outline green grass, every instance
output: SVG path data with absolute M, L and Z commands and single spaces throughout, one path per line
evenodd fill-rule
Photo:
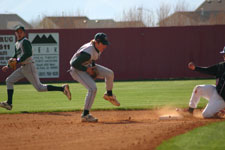
M 168 141 L 163 142 L 157 149 L 158 150 L 224 150 L 225 148 L 225 122 L 218 122 L 220 123 L 216 123 L 210 124 L 210 125 L 195 129 L 183 135 L 180 135 L 173 138 Z
M 187 107 L 193 89 L 195 85 L 200 84 L 213 84 L 215 80 L 172 80 L 168 81 L 147 81 L 125 82 L 115 82 L 113 91 L 116 95 L 121 104 L 121 107 L 116 107 L 105 101 L 102 97 L 105 91 L 105 82 L 97 82 L 98 91 L 93 105 L 92 110 L 96 110 L 121 109 L 127 110 L 128 109 L 151 109 L 156 107 L 165 106 L 171 105 L 179 107 Z M 19 84 L 14 86 L 13 111 L 8 111 L 0 108 L 0 113 L 10 113 L 27 112 L 60 111 L 65 111 L 82 110 L 84 105 L 84 99 L 86 95 L 87 90 L 80 84 L 76 83 L 69 83 L 72 94 L 72 101 L 68 101 L 66 97 L 60 92 L 38 92 L 33 88 L 31 84 Z M 0 89 L 0 94 L 1 96 L 0 101 L 3 101 L 7 99 L 6 86 L 1 84 Z M 199 106 L 200 107 L 205 106 L 207 100 L 201 100 Z M 61 84 L 51 84 L 54 85 L 61 86 Z

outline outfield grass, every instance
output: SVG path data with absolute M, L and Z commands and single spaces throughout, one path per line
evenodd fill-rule
M 105 101 L 102 97 L 105 91 L 105 82 L 98 82 L 97 84 L 98 90 L 95 101 L 92 108 L 93 110 L 104 109 L 151 109 L 156 107 L 165 106 L 171 105 L 179 107 L 187 107 L 193 89 L 195 85 L 200 84 L 213 84 L 215 80 L 172 80 L 168 81 L 148 81 L 126 82 L 115 82 L 113 91 L 116 95 L 121 104 L 121 107 L 116 107 Z M 31 84 L 19 84 L 14 86 L 13 111 L 8 111 L 0 108 L 0 113 L 7 113 L 30 112 L 57 111 L 65 111 L 82 110 L 84 105 L 84 99 L 87 91 L 83 86 L 77 83 L 69 83 L 72 94 L 72 100 L 68 101 L 66 97 L 60 92 L 38 92 L 33 88 Z M 1 84 L 0 89 L 0 101 L 3 101 L 7 99 L 6 86 Z M 199 106 L 200 107 L 205 106 L 207 100 L 201 100 Z M 61 84 L 52 84 L 54 85 L 61 86 Z
M 217 123 L 212 124 L 199 128 L 195 129 L 183 135 L 180 135 L 173 138 L 168 141 L 163 142 L 157 149 L 158 150 L 224 150 L 225 148 L 225 144 L 224 139 L 225 141 L 225 122 L 219 122 Z

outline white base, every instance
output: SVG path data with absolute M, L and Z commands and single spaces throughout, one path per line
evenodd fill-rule
M 183 117 L 182 116 L 174 115 L 162 115 L 164 116 L 160 116 L 159 119 L 160 120 L 171 120 L 182 119 Z

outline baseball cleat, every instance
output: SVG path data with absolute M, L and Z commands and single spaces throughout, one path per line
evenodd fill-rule
M 215 114 L 213 118 L 224 118 L 225 114 L 225 110 L 223 110 L 225 109 L 221 110 Z
M 225 110 L 223 109 L 219 111 L 221 112 L 220 113 L 224 115 L 225 115 Z
M 12 109 L 12 105 L 11 105 L 6 102 L 0 102 L 0 107 L 4 108 L 8 110 L 11 110 Z
M 68 84 L 64 84 L 66 85 L 63 85 L 63 89 L 64 89 L 63 93 L 66 95 L 69 100 L 71 100 L 71 93 L 69 89 L 69 85 Z
M 185 112 L 189 112 L 187 113 L 193 114 L 194 110 L 194 108 L 189 107 L 189 108 L 184 110 Z
M 116 106 L 120 106 L 120 104 L 116 98 L 116 96 L 115 95 L 111 96 L 107 95 L 107 93 L 105 93 L 103 97 L 104 99 L 112 103 L 112 104 Z
M 81 122 L 98 122 L 98 119 L 94 117 L 90 114 L 83 116 L 81 116 Z
M 194 108 L 189 108 L 191 107 L 183 109 L 177 108 L 176 109 L 176 110 L 179 114 L 184 116 L 189 117 L 193 116 L 194 110 Z

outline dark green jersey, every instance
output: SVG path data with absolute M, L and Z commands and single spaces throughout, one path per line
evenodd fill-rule
M 87 67 L 82 65 L 83 63 L 89 60 L 90 60 L 91 56 L 90 54 L 83 52 L 82 51 L 78 57 L 74 57 L 74 58 L 71 65 L 75 68 L 81 71 L 86 71 L 87 69 Z
M 95 62 L 98 58 L 99 59 L 101 53 L 99 51 L 92 42 L 90 42 L 85 44 L 84 44 L 73 56 L 70 61 L 71 66 L 72 66 L 77 69 L 81 71 L 86 71 L 88 66 L 90 67 L 91 66 L 95 66 Z
M 16 42 L 15 47 L 15 56 L 14 54 L 13 58 L 17 58 L 18 63 L 19 62 L 23 62 L 27 60 L 27 58 L 31 57 L 32 56 L 32 47 L 30 41 L 26 38 L 24 36 L 24 38 Z M 33 58 L 29 59 L 31 60 Z
M 196 71 L 207 74 L 215 76 L 217 80 L 216 85 L 217 92 L 218 92 L 221 97 L 225 100 L 225 62 L 221 62 L 221 63 L 208 67 L 200 67 L 196 66 L 195 71 Z

